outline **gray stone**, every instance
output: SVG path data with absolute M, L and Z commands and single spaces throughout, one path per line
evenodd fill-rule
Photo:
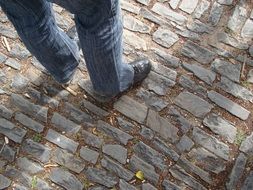
M 208 20 L 213 26 L 216 26 L 218 24 L 223 13 L 223 5 L 221 5 L 218 3 L 214 2 L 213 6 L 212 6 Z
M 225 77 L 221 77 L 221 81 L 217 84 L 218 87 L 227 92 L 231 94 L 236 97 L 241 98 L 245 100 L 247 100 L 253 103 L 253 93 L 249 90 L 240 85 L 237 84 L 231 81 Z
M 130 15 L 124 15 L 124 19 L 123 23 L 125 28 L 131 31 L 143 33 L 145 33 L 149 34 L 151 30 L 151 28 L 146 24 L 142 22 L 134 17 Z
M 181 152 L 190 151 L 191 148 L 193 147 L 194 143 L 188 136 L 184 135 L 184 137 L 183 135 L 179 142 L 176 146 L 179 151 Z
M 213 131 L 214 133 L 219 135 L 225 138 L 228 142 L 233 143 L 236 138 L 237 130 L 230 122 L 222 118 L 215 114 L 211 114 L 203 120 L 203 124 Z
M 244 108 L 237 104 L 231 100 L 218 93 L 214 91 L 209 91 L 208 94 L 209 99 L 216 104 L 229 112 L 234 115 L 238 117 L 243 120 L 246 120 L 249 116 L 250 112 Z
M 85 167 L 85 165 L 83 161 L 79 158 L 74 155 L 69 153 L 65 150 L 58 148 L 54 151 L 52 159 L 52 161 L 69 169 L 70 170 L 79 174 Z
M 196 143 L 202 145 L 203 147 L 217 155 L 226 160 L 229 160 L 229 146 L 224 143 L 220 141 L 216 138 L 208 134 L 202 130 L 197 128 L 198 127 L 194 127 L 193 130 L 193 135 L 192 137 L 195 142 Z
M 52 117 L 51 122 L 55 128 L 56 128 L 61 131 L 62 131 L 67 134 L 71 134 L 70 135 L 78 133 L 79 129 L 80 131 L 81 126 L 69 120 L 58 113 L 56 112 L 55 111 Z
M 242 7 L 243 6 L 236 5 L 235 9 L 234 10 L 233 14 L 230 18 L 227 27 L 228 25 L 228 28 L 234 32 L 239 32 L 239 31 L 243 26 L 243 25 L 245 22 L 247 18 L 247 12 L 246 8 Z
M 11 180 L 7 178 L 1 174 L 0 175 L 0 189 L 7 189 L 11 184 Z
M 192 91 L 198 95 L 203 96 L 201 97 L 206 97 L 207 93 L 207 89 L 206 88 L 195 83 L 195 81 L 191 80 L 188 76 L 182 75 L 181 76 L 178 81 L 179 83 L 182 87 L 187 88 L 187 90 Z
M 12 105 L 14 105 L 18 107 L 23 112 L 29 115 L 34 117 L 40 121 L 45 122 L 47 122 L 47 118 L 48 108 L 37 105 L 34 104 L 25 99 L 21 96 L 17 94 L 12 93 L 11 96 L 11 101 Z
M 152 70 L 157 73 L 160 74 L 165 77 L 173 81 L 176 81 L 177 76 L 177 72 L 174 70 L 162 65 L 158 63 L 153 63 L 152 66 Z
M 18 38 L 18 35 L 14 28 L 7 25 L 8 24 L 0 23 L 0 34 L 3 36 L 5 36 L 9 38 L 14 39 Z
M 5 144 L 5 145 L 1 145 L 1 149 L 2 147 L 3 146 L 4 146 L 1 152 L 0 153 L 0 157 L 5 158 L 3 159 L 10 161 L 8 162 L 13 162 L 15 159 L 16 154 L 16 150 L 10 146 Z
M 35 67 L 40 71 L 41 71 L 46 74 L 46 70 L 44 66 L 34 57 L 33 57 L 31 62 L 34 67 Z
M 142 189 L 143 190 L 157 190 L 157 188 L 156 188 L 152 185 L 148 183 L 143 183 L 141 187 Z
M 253 57 L 253 46 L 252 44 L 249 48 L 249 52 L 251 57 Z M 0 59 L 1 59 L 1 58 L 0 57 Z M 1 62 L 1 61 L 0 60 L 0 62 Z
M 160 27 L 154 32 L 153 36 L 153 40 L 157 43 L 164 47 L 168 48 L 175 44 L 179 39 L 178 35 L 168 29 Z
M 148 6 L 150 2 L 150 0 L 137 0 L 138 2 L 144 5 Z
M 121 129 L 128 133 L 131 132 L 133 132 L 135 130 L 135 126 L 131 123 L 125 120 L 120 117 L 115 118 L 117 119 L 118 124 Z
M 120 178 L 119 185 L 120 190 L 137 190 L 137 188 L 136 188 L 132 185 L 131 185 L 125 181 L 121 179 Z
M 225 76 L 233 81 L 240 83 L 240 78 L 241 66 L 242 68 L 241 64 L 233 64 L 229 62 L 220 60 L 221 59 L 216 59 L 212 62 L 211 69 L 214 71 L 224 76 Z
M 168 8 L 162 4 L 157 2 L 158 3 L 155 3 L 154 7 L 153 5 L 152 11 L 164 17 L 170 21 L 176 22 L 177 24 L 181 25 L 185 23 L 187 19 L 187 17 L 183 16 L 183 15 L 176 12 Z
M 248 136 L 242 143 L 240 147 L 240 151 L 241 151 L 247 154 L 252 155 L 253 155 L 253 149 L 252 145 L 253 141 L 253 133 L 250 133 L 252 134 Z
M 23 114 L 18 112 L 18 113 L 15 114 L 15 120 L 16 120 L 22 124 L 23 125 L 39 133 L 40 133 L 44 130 L 44 126 L 37 122 L 27 116 Z
M 179 180 L 184 181 L 184 183 L 185 183 L 194 189 L 203 190 L 207 190 L 207 188 L 206 188 L 198 182 L 190 175 L 184 170 L 180 167 L 177 165 L 174 166 L 169 170 L 173 177 L 174 177 Z
M 135 153 L 138 157 L 142 159 L 148 163 L 153 165 L 158 168 L 162 171 L 166 169 L 167 169 L 167 164 L 165 163 L 166 157 L 160 153 L 142 142 L 140 142 L 133 147 Z
M 49 178 L 55 183 L 63 187 L 68 190 L 74 190 L 72 189 L 78 190 L 82 190 L 83 188 L 83 184 L 72 174 L 67 171 L 64 170 L 60 168 L 53 168 L 51 171 Z
M 104 170 L 95 168 L 88 167 L 88 168 L 85 172 L 85 174 L 88 179 L 89 180 L 95 183 L 97 183 L 105 186 L 109 188 L 110 188 L 114 187 L 117 183 L 118 182 L 118 178 L 110 173 Z
M 138 15 L 140 11 L 140 8 L 137 6 L 136 6 L 131 3 L 124 0 L 122 1 L 121 2 L 121 7 L 122 9 L 127 11 Z
M 200 41 L 200 35 L 185 28 L 186 27 L 178 26 L 177 24 L 176 28 L 175 33 L 181 36 L 190 39 L 188 40 L 196 41 Z
M 155 148 L 165 155 L 166 156 L 171 158 L 172 160 L 177 161 L 179 159 L 179 155 L 173 148 L 170 144 L 166 143 L 158 138 L 159 137 L 155 137 L 154 141 L 153 142 L 154 148 Z
M 224 171 L 226 167 L 225 163 L 226 162 L 212 153 L 208 151 L 203 148 L 195 148 L 197 149 L 193 149 L 189 152 L 188 156 L 190 160 L 193 160 L 196 165 L 203 168 L 204 170 L 212 172 L 216 174 L 218 174 L 223 171 Z
M 101 165 L 106 169 L 116 174 L 121 178 L 127 180 L 125 181 L 130 181 L 134 176 L 134 174 L 128 170 L 124 168 L 124 167 L 112 160 L 106 157 L 101 160 Z
M 19 184 L 15 184 L 15 187 L 14 185 L 13 190 L 29 190 L 27 188 Z
M 79 144 L 79 143 L 76 142 L 71 139 L 67 138 L 66 136 L 62 135 L 59 133 L 51 129 L 49 129 L 45 138 L 47 140 L 55 144 L 64 149 L 68 150 L 70 152 L 75 153 Z
M 156 61 L 160 63 L 162 63 L 169 67 L 176 68 L 178 68 L 180 63 L 180 59 L 159 49 L 158 48 L 154 48 L 152 49 L 153 51 L 155 56 L 154 56 Z
M 0 116 L 6 118 L 6 119 L 10 119 L 13 115 L 13 111 L 11 110 L 10 110 L 3 105 L 0 105 Z
M 7 58 L 8 57 L 4 54 L 0 52 L 0 63 L 3 63 Z
M 7 81 L 7 79 L 6 72 L 2 70 L 0 70 L 0 83 L 6 83 Z
M 215 53 L 207 49 L 202 47 L 197 44 L 190 41 L 187 41 L 184 45 L 184 46 L 181 51 L 181 53 L 187 57 L 192 58 L 199 62 L 203 64 L 209 64 L 215 57 Z
M 187 70 L 194 73 L 194 75 L 200 79 L 201 80 L 205 82 L 209 85 L 212 86 L 213 83 L 216 78 L 216 74 L 213 71 L 206 69 L 203 67 L 197 64 L 191 64 L 183 63 L 182 66 Z
M 253 37 L 253 25 L 252 27 L 253 23 L 253 20 L 249 19 L 246 19 L 248 20 L 246 21 L 244 26 L 243 27 L 241 31 L 241 36 L 244 38 L 248 38 L 250 41 Z
M 4 90 L 0 88 L 0 95 L 7 94 Z
M 107 144 L 102 147 L 103 154 L 104 153 L 110 156 L 122 164 L 126 164 L 127 154 L 127 149 L 120 145 L 114 144 Z
M 2 159 L 0 161 L 0 169 L 2 172 L 7 164 L 7 161 L 6 161 Z M 2 144 L 1 145 L 2 147 Z
M 14 44 L 14 47 L 11 49 L 10 54 L 12 57 L 17 58 L 23 60 L 21 59 L 26 59 L 31 55 L 29 51 L 24 47 L 19 44 Z
M 231 172 L 229 176 L 229 181 L 227 181 L 226 186 L 227 189 L 236 189 L 237 184 L 239 181 L 239 180 L 243 174 L 243 172 L 245 168 L 247 160 L 247 157 L 242 153 L 240 153 L 236 160 L 236 161 Z
M 97 126 L 97 128 L 98 130 L 103 132 L 108 135 L 108 136 L 113 138 L 125 145 L 127 144 L 129 140 L 133 138 L 134 137 L 122 131 L 117 128 L 113 127 L 107 123 L 103 121 L 99 120 Z
M 149 140 L 151 140 L 154 136 L 154 134 L 152 130 L 143 126 L 142 126 L 140 134 L 142 134 L 140 135 Z
M 37 143 L 30 139 L 26 139 L 21 148 L 21 150 L 25 152 L 26 154 L 31 156 L 31 157 L 40 161 L 44 163 L 46 163 L 48 162 L 50 158 L 51 150 L 49 147 L 42 145 L 44 144 Z
M 82 100 L 81 105 L 82 106 L 90 111 L 95 114 L 101 117 L 107 117 L 109 114 L 110 113 L 106 111 L 86 100 Z
M 243 187 L 242 185 L 242 190 L 249 190 L 253 188 L 253 171 L 251 171 L 248 175 L 245 181 L 244 182 Z
M 210 2 L 206 0 L 202 0 L 198 5 L 195 10 L 193 14 L 194 19 L 195 18 L 199 18 L 198 19 L 209 9 L 210 3 Z
M 174 142 L 178 140 L 178 134 L 177 136 L 178 131 L 179 130 L 166 119 L 160 116 L 159 115 L 158 113 L 152 110 L 149 110 L 148 117 L 147 116 L 147 121 L 146 125 L 153 130 L 161 135 L 165 140 L 169 140 L 170 142 Z
M 176 98 L 174 101 L 175 104 L 183 109 L 187 110 L 188 111 L 192 114 L 196 116 L 196 117 L 203 118 L 206 114 L 210 112 L 213 107 L 213 106 L 206 101 L 199 97 L 191 93 L 187 92 L 181 92 Z
M 57 24 L 60 28 L 64 30 L 68 30 L 71 26 L 71 22 L 70 18 L 67 18 L 69 17 L 65 15 L 65 16 L 62 15 L 56 12 L 55 13 L 55 19 Z
M 163 20 L 155 15 L 147 9 L 142 7 L 140 10 L 139 14 L 144 18 L 150 21 L 160 25 L 167 23 L 165 22 L 167 21 Z
M 180 187 L 168 180 L 164 180 L 162 183 L 162 188 L 163 186 L 164 190 L 181 190 L 181 187 Z
M 29 173 L 30 174 L 34 174 L 32 175 L 40 173 L 44 171 L 44 168 L 39 164 L 26 158 L 27 157 L 19 157 L 17 160 L 17 164 L 18 168 Z
M 196 19 L 197 20 L 195 20 L 191 23 L 187 23 L 187 28 L 192 31 L 198 33 L 209 33 L 214 29 L 212 28 L 211 27 Z
M 80 157 L 89 162 L 93 164 L 96 164 L 99 156 L 99 153 L 98 152 L 93 150 L 86 147 L 84 147 L 82 146 L 80 150 Z
M 230 36 L 226 33 L 222 32 L 217 34 L 217 39 L 218 41 L 231 46 L 241 50 L 245 50 L 249 48 L 249 45 L 246 43 L 242 41 L 237 40 L 237 39 Z
M 225 5 L 232 5 L 233 4 L 233 0 L 218 0 L 218 3 Z
M 5 65 L 12 67 L 13 69 L 20 70 L 21 68 L 21 64 L 14 59 L 10 58 L 8 58 L 5 63 Z
M 198 3 L 198 0 L 194 0 L 190 1 L 186 0 L 183 0 L 180 5 L 179 8 L 185 12 L 189 14 L 193 13 L 193 12 L 195 9 Z
M 99 148 L 102 146 L 103 142 L 104 141 L 95 135 L 84 130 L 83 131 L 82 129 L 81 134 L 80 140 L 82 140 L 87 144 L 94 147 Z
M 16 90 L 24 90 L 27 86 L 29 82 L 29 79 L 25 77 L 18 73 L 17 76 L 16 74 L 12 80 L 11 87 L 15 89 Z
M 244 61 L 247 65 L 252 66 L 253 66 L 253 58 L 252 60 L 249 56 L 248 58 L 246 54 L 243 55 L 241 54 L 236 57 L 235 58 L 236 60 L 242 63 L 244 63 Z
M 180 1 L 181 0 L 170 0 L 169 3 L 172 9 L 176 9 Z
M 251 83 L 253 83 L 253 69 L 251 69 L 248 73 L 247 77 L 247 81 Z
M 135 50 L 142 50 L 146 51 L 147 49 L 147 42 L 142 38 L 137 35 L 133 32 L 131 32 L 127 30 L 124 31 L 123 39 L 124 43 L 129 45 L 133 47 L 134 47 Z
M 155 172 L 155 170 L 154 166 L 151 165 L 141 159 L 135 155 L 133 155 L 130 160 L 130 167 L 133 172 L 142 171 L 144 174 L 145 178 L 152 182 L 152 183 L 157 184 L 159 179 L 159 175 Z

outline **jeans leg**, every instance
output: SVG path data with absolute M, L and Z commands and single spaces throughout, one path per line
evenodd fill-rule
M 75 69 L 78 65 L 79 57 L 79 53 L 77 45 L 63 32 L 57 27 L 53 13 L 51 3 L 44 0 L 0 0 L 0 5 L 2 9 L 7 15 L 9 19 L 13 24 L 17 31 L 20 37 L 27 48 L 53 76 L 58 82 L 63 83 L 67 82 L 73 74 Z

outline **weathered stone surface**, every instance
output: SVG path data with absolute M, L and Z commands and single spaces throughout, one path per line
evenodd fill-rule
M 0 23 L 0 34 L 3 36 L 5 36 L 9 38 L 14 39 L 18 38 L 18 34 L 17 33 L 14 29 L 14 28 L 2 23 Z
M 106 111 L 86 100 L 82 100 L 81 105 L 82 106 L 95 114 L 101 117 L 105 117 L 109 115 L 110 114 Z
M 140 8 L 139 7 L 134 5 L 131 3 L 127 1 L 123 0 L 122 2 L 121 0 L 121 7 L 122 9 L 127 11 L 138 15 L 140 11 Z
M 164 189 L 165 190 L 181 190 L 181 187 L 180 187 L 168 180 L 164 180 L 162 183 L 162 185 Z
M 157 184 L 159 179 L 159 175 L 155 172 L 155 170 L 154 166 L 151 165 L 144 161 L 140 158 L 138 157 L 134 154 L 131 158 L 129 164 L 130 162 L 130 167 L 133 172 L 142 171 L 144 174 L 145 178 L 149 180 L 155 184 Z
M 118 181 L 118 178 L 110 173 L 105 171 L 105 170 L 94 168 L 88 167 L 88 168 L 85 172 L 85 174 L 90 181 L 103 185 L 109 188 L 114 187 L 114 185 L 116 185 Z
M 171 47 L 172 45 L 176 43 L 179 39 L 178 35 L 168 29 L 160 27 L 160 28 L 157 29 L 155 33 L 154 31 L 153 38 L 153 40 L 157 43 L 167 48 Z
M 16 154 L 16 150 L 10 146 L 5 144 L 2 150 L 2 148 L 3 145 L 0 145 L 1 146 L 2 152 L 0 153 L 0 157 L 5 158 L 3 159 L 10 161 L 8 162 L 13 162 L 15 159 Z
M 129 140 L 133 138 L 134 137 L 122 131 L 117 128 L 113 127 L 107 123 L 100 120 L 99 120 L 97 125 L 97 129 L 103 132 L 109 136 L 110 137 L 112 137 L 118 141 L 125 145 L 127 144 Z
M 21 68 L 21 66 L 15 59 L 9 58 L 5 61 L 5 65 L 12 67 L 13 69 L 20 70 Z
M 104 153 L 110 156 L 119 162 L 123 164 L 126 164 L 127 154 L 127 149 L 120 145 L 114 144 L 107 144 L 102 147 L 103 154 Z
M 164 20 L 163 20 L 155 15 L 147 9 L 142 7 L 140 10 L 139 14 L 144 18 L 148 20 L 157 24 L 161 25 L 167 22 Z
M 225 5 L 231 5 L 233 2 L 233 0 L 218 0 L 218 3 Z
M 214 133 L 219 135 L 225 138 L 228 142 L 233 143 L 236 138 L 237 130 L 235 126 L 234 126 L 228 121 L 215 114 L 210 114 L 210 115 L 206 117 L 203 121 L 203 124 L 213 131 Z
M 17 159 L 17 164 L 18 168 L 19 168 L 23 171 L 25 171 L 32 175 L 37 174 L 44 171 L 44 168 L 39 164 L 26 158 L 27 157 L 21 157 Z
M 162 63 L 163 63 L 167 66 L 170 67 L 175 68 L 179 67 L 180 61 L 180 59 L 159 49 L 158 48 L 154 48 L 152 49 L 153 51 L 155 56 L 154 56 L 157 62 Z
M 176 146 L 179 151 L 181 152 L 190 151 L 191 148 L 193 147 L 194 143 L 188 136 L 184 135 L 184 137 L 183 135 L 179 142 Z
M 247 19 L 247 21 L 246 21 L 244 26 L 243 27 L 241 32 L 241 36 L 244 38 L 248 38 L 249 40 L 253 38 L 253 28 L 252 24 L 253 26 L 253 21 L 251 19 Z
M 253 57 L 253 46 L 252 44 L 249 48 L 249 52 L 251 57 Z M 1 58 L 0 57 L 0 59 L 1 59 Z M 1 62 L 1 61 L 0 60 L 0 62 Z
M 210 2 L 206 0 L 202 0 L 198 5 L 195 10 L 193 14 L 193 17 L 198 18 L 199 18 L 209 9 L 210 3 Z
M 230 18 L 227 27 L 228 25 L 228 28 L 234 32 L 238 32 L 241 29 L 247 18 L 247 12 L 246 8 L 245 8 L 241 6 L 237 5 L 234 10 L 233 14 Z
M 195 9 L 198 3 L 198 0 L 194 0 L 190 1 L 186 0 L 183 0 L 180 5 L 179 8 L 185 12 L 189 14 L 193 13 L 193 12 Z
M 125 181 L 121 179 L 120 178 L 119 185 L 120 190 L 137 190 L 137 188 L 136 188 L 132 185 L 131 185 Z
M 147 25 L 134 17 L 130 15 L 124 15 L 124 20 L 123 24 L 124 22 L 124 27 L 131 31 L 143 33 L 147 33 L 149 34 L 151 30 L 151 28 Z
M 243 170 L 244 171 L 247 160 L 247 157 L 242 153 L 240 153 L 236 160 L 235 165 L 234 165 L 232 170 L 229 176 L 229 181 L 227 181 L 226 186 L 227 189 L 235 189 L 237 184 L 239 181 L 239 180 L 243 174 Z
M 154 141 L 153 142 L 154 147 L 166 156 L 171 158 L 172 160 L 177 161 L 179 159 L 179 155 L 173 148 L 170 144 L 166 143 L 158 138 L 159 137 L 155 137 Z
M 240 151 L 241 151 L 247 154 L 252 155 L 253 155 L 253 149 L 252 145 L 253 141 L 253 133 L 250 133 L 252 134 L 248 136 L 242 143 L 240 147 Z
M 219 140 L 212 136 L 208 134 L 202 130 L 196 127 L 194 127 L 193 130 L 193 135 L 192 137 L 194 141 L 198 144 L 202 145 L 203 147 L 217 155 L 226 160 L 229 160 L 229 150 L 230 150 L 228 146 L 224 143 L 219 141 Z
M 55 19 L 57 24 L 60 28 L 64 30 L 68 30 L 71 26 L 71 22 L 70 18 L 66 15 L 63 17 L 64 16 L 58 13 L 59 12 L 55 12 Z
M 194 75 L 200 79 L 201 80 L 205 82 L 209 85 L 211 86 L 216 78 L 216 74 L 212 71 L 204 68 L 197 64 L 190 64 L 184 63 L 182 64 L 185 69 L 194 73 Z
M 1 174 L 0 175 L 0 189 L 7 189 L 11 184 L 11 180 L 7 178 Z
M 143 190 L 157 190 L 157 188 L 156 188 L 150 184 L 148 183 L 143 183 L 141 187 L 142 189 Z
M 199 62 L 203 64 L 207 64 L 209 63 L 214 59 L 215 53 L 207 49 L 202 47 L 195 43 L 190 41 L 187 41 L 184 45 L 184 46 L 181 51 L 182 54 L 190 58 L 192 58 Z
M 47 140 L 55 144 L 64 149 L 68 150 L 70 152 L 75 153 L 79 144 L 79 143 L 76 142 L 71 139 L 67 138 L 66 136 L 62 135 L 59 133 L 51 129 L 49 129 L 45 138 Z
M 253 171 L 251 171 L 248 176 L 244 182 L 242 189 L 243 190 L 248 190 L 253 188 Z
M 201 33 L 210 33 L 213 29 L 213 28 L 196 19 L 197 20 L 195 20 L 191 23 L 187 23 L 187 28 L 192 31 L 194 32 Z
M 84 163 L 81 159 L 77 157 L 72 154 L 69 153 L 65 150 L 58 148 L 54 151 L 53 155 L 52 160 L 58 164 L 63 166 L 74 172 L 79 173 L 85 168 L 85 164 Z
M 49 178 L 55 183 L 63 187 L 68 190 L 74 190 L 72 189 L 78 190 L 82 190 L 83 188 L 83 184 L 72 174 L 67 171 L 64 170 L 60 168 L 53 168 L 51 171 Z
M 120 128 L 126 132 L 129 132 L 127 133 L 132 132 L 135 130 L 135 126 L 131 123 L 127 121 L 120 117 L 117 117 L 117 121 Z
M 181 14 L 178 13 L 168 8 L 162 4 L 157 2 L 154 6 L 153 5 L 152 11 L 162 16 L 171 21 L 173 21 L 180 25 L 184 24 L 186 22 L 187 18 Z
M 27 86 L 29 82 L 29 79 L 28 79 L 22 75 L 21 74 L 17 74 L 17 76 L 16 74 L 12 80 L 12 82 L 10 86 L 16 90 L 24 90 Z
M 195 41 L 199 41 L 200 39 L 200 35 L 185 28 L 185 27 L 177 25 L 176 28 L 175 33 L 181 36 L 189 39 L 190 40 Z
M 177 76 L 177 72 L 174 70 L 162 65 L 158 63 L 153 63 L 152 66 L 152 70 L 157 73 L 160 74 L 165 77 L 173 81 L 176 81 Z
M 0 95 L 6 94 L 6 92 L 2 89 L 0 87 Z
M 82 140 L 87 144 L 94 147 L 99 148 L 102 146 L 103 142 L 104 141 L 97 136 L 84 130 L 83 131 L 82 129 L 81 134 L 80 140 Z
M 55 111 L 51 120 L 51 122 L 55 128 L 56 128 L 61 131 L 66 132 L 68 134 L 75 134 L 80 130 L 81 126 L 69 120 L 58 113 L 56 112 Z
M 246 120 L 249 116 L 250 112 L 244 108 L 239 105 L 235 103 L 231 100 L 218 93 L 214 91 L 209 91 L 208 94 L 209 99 L 213 102 L 219 106 L 223 108 L 232 114 L 238 117 L 243 120 Z
M 176 9 L 180 1 L 181 0 L 170 0 L 169 3 L 172 9 Z
M 67 102 L 64 105 L 64 110 L 68 115 L 69 113 L 69 118 L 73 120 L 75 122 L 79 124 L 88 123 L 93 123 L 93 121 L 92 117 L 88 114 L 75 107 L 71 104 Z
M 6 119 L 10 119 L 12 117 L 13 113 L 13 111 L 7 108 L 3 105 L 0 105 L 0 116 L 6 118 Z
M 140 135 L 147 139 L 151 140 L 154 136 L 154 132 L 150 129 L 143 126 L 142 126 L 140 134 L 142 134 Z
M 249 90 L 240 85 L 237 84 L 231 81 L 225 77 L 221 77 L 221 81 L 216 85 L 225 91 L 231 94 L 236 97 L 241 98 L 245 100 L 247 100 L 253 103 L 253 93 Z
M 21 59 L 26 59 L 31 55 L 29 51 L 24 47 L 19 44 L 14 44 L 14 47 L 11 49 L 10 54 L 12 57 L 17 58 L 23 60 Z
M 128 44 L 133 47 L 137 50 L 142 50 L 146 51 L 147 49 L 147 45 L 146 41 L 138 36 L 133 32 L 132 32 L 125 30 L 124 33 L 123 37 L 123 41 L 127 44 Z
M 242 55 L 241 53 L 240 55 L 238 55 L 235 59 L 240 62 L 243 63 L 245 62 L 247 65 L 252 66 L 253 66 L 253 59 L 251 59 L 251 58 L 246 56 L 246 54 Z
M 218 32 L 217 37 L 218 41 L 231 46 L 239 49 L 244 50 L 248 49 L 249 45 L 246 43 L 242 41 L 237 40 L 236 38 L 230 37 L 227 33 L 223 32 L 219 33 Z
M 196 165 L 203 168 L 204 170 L 214 172 L 212 173 L 218 174 L 223 171 L 225 170 L 225 161 L 220 158 L 217 157 L 217 156 L 203 148 L 195 148 L 197 149 L 193 149 L 189 152 L 188 156 L 190 160 L 194 161 Z
M 213 26 L 216 26 L 220 20 L 221 17 L 223 12 L 223 5 L 218 4 L 220 3 L 214 2 L 213 6 L 212 6 L 208 20 Z
M 241 68 L 241 64 L 233 64 L 229 62 L 218 59 L 216 59 L 212 62 L 211 69 L 214 71 L 224 76 L 225 76 L 233 81 L 238 82 L 240 82 L 240 76 Z
M 34 117 L 40 121 L 45 122 L 47 122 L 47 118 L 48 108 L 37 105 L 34 104 L 23 98 L 22 96 L 12 93 L 11 96 L 11 103 L 16 106 L 25 113 L 29 115 Z
M 251 69 L 248 73 L 247 77 L 247 81 L 251 83 L 253 83 L 253 69 Z
M 134 174 L 128 170 L 124 168 L 124 167 L 112 160 L 106 157 L 101 160 L 101 165 L 108 170 L 116 174 L 121 178 L 126 180 L 127 181 L 131 180 L 133 178 Z
M 206 188 L 198 182 L 190 175 L 184 170 L 180 167 L 177 165 L 174 166 L 169 170 L 173 177 L 177 178 L 179 180 L 184 181 L 184 183 L 185 183 L 194 189 L 203 190 L 207 190 L 207 188 Z
M 44 144 L 37 143 L 30 139 L 26 139 L 21 148 L 21 150 L 25 152 L 25 153 L 29 155 L 33 158 L 38 160 L 44 163 L 48 162 L 50 157 L 51 151 L 52 150 L 48 147 L 43 145 Z
M 98 152 L 90 149 L 86 147 L 82 147 L 80 150 L 80 157 L 87 161 L 92 163 L 95 164 L 96 164 L 97 160 L 98 160 L 99 154 Z
M 27 116 L 23 114 L 18 112 L 18 113 L 15 114 L 15 120 L 16 120 L 22 124 L 23 125 L 39 133 L 40 133 L 44 130 L 44 126 L 41 124 L 35 121 Z
M 142 142 L 140 142 L 133 147 L 133 148 L 136 155 L 140 158 L 144 160 L 148 163 L 153 165 L 163 171 L 163 170 L 167 169 L 167 166 L 165 162 L 165 156 L 160 153 Z
M 1 53 L 0 54 L 0 63 L 3 63 L 7 58 L 7 56 L 5 54 Z
M 150 2 L 150 0 L 137 0 L 138 2 L 144 5 L 148 6 Z
M 147 121 L 146 125 L 153 130 L 158 133 L 165 139 L 170 141 L 173 142 L 177 141 L 178 137 L 177 132 L 178 134 L 178 129 L 167 120 L 159 115 L 158 113 L 152 110 L 149 110 L 148 117 L 147 116 Z
M 181 92 L 176 98 L 174 101 L 176 105 L 188 111 L 197 117 L 202 118 L 208 113 L 210 112 L 213 107 L 213 106 L 206 101 L 195 95 L 191 93 L 187 92 Z

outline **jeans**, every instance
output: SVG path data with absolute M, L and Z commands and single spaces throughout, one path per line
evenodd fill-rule
M 52 3 L 55 3 L 63 7 L 75 15 L 75 22 L 79 39 L 94 90 L 99 94 L 107 96 L 113 96 L 127 89 L 132 84 L 134 72 L 130 65 L 122 63 L 122 32 L 123 30 L 119 4 L 119 0 L 0 0 L 0 6 L 14 26 L 23 42 L 27 48 L 59 83 L 64 83 L 70 80 L 78 65 L 79 61 L 79 51 L 76 43 L 72 40 L 61 30 L 57 27 L 52 8 Z

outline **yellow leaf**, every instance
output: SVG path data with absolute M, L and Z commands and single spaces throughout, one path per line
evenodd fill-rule
M 144 173 L 141 171 L 137 171 L 135 175 L 136 177 L 142 181 L 144 180 Z

